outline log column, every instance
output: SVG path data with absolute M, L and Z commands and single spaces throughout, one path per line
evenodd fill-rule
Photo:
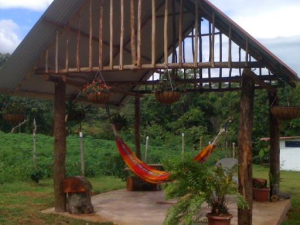
M 54 163 L 53 172 L 54 184 L 55 206 L 55 212 L 66 212 L 66 196 L 63 189 L 63 183 L 65 176 L 65 168 L 66 146 L 66 135 L 65 112 L 65 103 L 66 87 L 66 83 L 60 78 L 59 81 L 55 83 L 55 88 L 54 117 L 54 136 L 55 140 L 54 147 Z
M 269 111 L 270 132 L 270 180 L 271 196 L 274 195 L 279 195 L 279 191 L 280 169 L 280 135 L 279 120 L 275 117 L 273 115 L 270 110 L 270 112 Z M 272 104 L 274 106 L 278 105 L 278 100 L 277 96 L 275 92 L 269 92 L 269 99 L 270 109 L 271 109 Z
M 136 156 L 140 159 L 141 159 L 141 155 L 140 138 L 140 119 L 141 121 L 140 114 L 140 98 L 141 97 L 137 96 L 135 98 L 135 142 Z
M 242 82 L 242 89 L 240 105 L 239 126 L 238 142 L 239 144 L 239 155 L 238 160 L 239 168 L 238 172 L 239 186 L 239 190 L 240 194 L 244 196 L 249 205 L 249 209 L 238 209 L 238 225 L 252 225 L 252 207 L 253 203 L 252 186 L 252 133 L 253 115 L 254 93 L 255 84 L 251 77 L 247 75 L 250 72 L 249 69 L 245 69 L 243 73 Z

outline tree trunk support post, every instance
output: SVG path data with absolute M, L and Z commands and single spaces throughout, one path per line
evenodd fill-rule
M 252 135 L 253 115 L 254 93 L 255 88 L 255 84 L 252 78 L 248 74 L 252 71 L 249 69 L 245 69 L 243 73 L 242 80 L 242 88 L 240 105 L 239 126 L 238 142 L 239 144 L 239 152 L 238 161 L 239 167 L 238 171 L 239 189 L 240 194 L 245 198 L 249 205 L 249 209 L 238 209 L 238 225 L 252 225 L 252 211 L 253 205 L 252 182 Z
M 141 158 L 141 154 L 140 137 L 140 124 L 141 120 L 140 111 L 140 98 L 141 97 L 137 96 L 135 98 L 135 143 L 136 155 L 140 160 Z
M 275 117 L 273 115 L 270 110 L 269 114 L 270 130 L 270 180 L 271 196 L 274 195 L 279 195 L 280 191 L 279 183 L 280 177 L 280 135 L 279 120 Z M 269 101 L 270 107 L 278 105 L 279 101 L 278 96 L 277 98 L 277 93 L 273 92 L 269 92 Z
M 63 182 L 65 178 L 65 173 L 66 167 L 65 169 L 66 146 L 66 135 L 65 112 L 65 104 L 66 88 L 66 84 L 63 79 L 59 79 L 59 81 L 55 83 L 55 88 L 54 117 L 54 161 L 53 172 L 54 186 L 55 208 L 55 212 L 66 212 L 66 196 L 64 192 L 63 186 Z

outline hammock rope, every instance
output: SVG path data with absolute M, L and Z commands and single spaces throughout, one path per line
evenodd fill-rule
M 133 173 L 141 179 L 150 183 L 157 184 L 167 182 L 170 176 L 170 172 L 161 171 L 153 168 L 137 158 L 133 151 L 130 148 L 121 138 L 115 128 L 113 124 L 112 126 L 115 136 L 115 140 L 120 154 L 126 164 Z M 217 142 L 221 136 L 226 131 L 225 128 L 222 128 L 213 142 L 205 147 L 195 158 L 194 156 L 194 161 L 198 162 L 203 163 L 207 160 L 212 153 L 216 146 Z

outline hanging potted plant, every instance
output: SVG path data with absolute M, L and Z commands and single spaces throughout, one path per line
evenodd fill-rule
M 178 202 L 169 209 L 163 225 L 176 225 L 180 224 L 187 225 L 199 223 L 202 219 L 203 210 L 202 206 L 204 202 L 207 202 L 211 212 L 207 214 L 208 222 L 209 225 L 229 225 L 232 217 L 233 217 L 229 212 L 228 206 L 229 200 L 227 196 L 236 193 L 237 204 L 238 208 L 247 209 L 248 205 L 245 199 L 239 194 L 237 194 L 237 188 L 235 182 L 230 178 L 229 174 L 232 174 L 232 171 L 225 170 L 220 166 L 216 167 L 214 172 L 210 172 L 210 170 L 206 168 L 204 164 L 200 164 L 189 159 L 180 160 L 180 161 L 169 160 L 169 163 L 163 165 L 169 171 L 171 171 L 171 179 L 176 181 L 168 183 L 164 186 L 165 194 L 168 199 L 178 198 Z
M 87 96 L 88 100 L 94 103 L 99 104 L 106 104 L 110 97 L 110 87 L 105 84 L 102 79 L 95 79 L 92 83 L 85 85 L 82 91 L 83 93 L 87 94 Z
M 166 75 L 168 75 L 166 79 L 161 80 L 157 86 L 155 92 L 155 97 L 157 101 L 163 104 L 171 104 L 176 102 L 180 99 L 182 91 L 179 85 L 172 81 L 170 76 L 169 74 L 169 70 L 167 70 L 165 74 Z
M 84 107 L 80 105 L 75 101 L 70 100 L 66 102 L 66 121 L 69 121 L 80 122 L 85 119 L 86 115 L 86 109 L 90 106 Z
M 271 112 L 274 116 L 275 117 L 280 120 L 291 120 L 296 118 L 300 116 L 300 107 L 298 106 L 290 106 L 290 100 L 291 100 L 293 96 L 294 98 L 293 93 L 288 94 L 287 87 L 284 87 L 283 92 L 285 93 L 283 94 L 287 100 L 287 105 L 282 105 L 284 106 L 278 105 L 274 105 L 276 98 L 275 99 L 271 106 Z
M 11 124 L 17 124 L 25 120 L 26 118 L 26 107 L 23 103 L 19 102 L 10 102 L 6 104 L 5 105 L 3 111 L 2 109 L 3 118 L 5 121 Z
M 118 113 L 114 115 L 113 115 L 110 120 L 112 124 L 114 124 L 117 131 L 120 131 L 123 127 L 127 126 L 127 119 L 123 116 Z

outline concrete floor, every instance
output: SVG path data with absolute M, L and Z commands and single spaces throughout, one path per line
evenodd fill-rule
M 151 192 L 129 192 L 126 190 L 118 190 L 97 195 L 92 197 L 92 203 L 94 206 L 95 214 L 78 216 L 79 215 L 71 215 L 67 213 L 60 214 L 69 217 L 94 222 L 104 222 L 109 221 L 119 225 L 161 225 L 163 222 L 168 209 L 175 201 L 165 201 L 163 191 Z M 260 203 L 254 202 L 253 217 L 253 225 L 280 225 L 284 219 L 287 212 L 291 206 L 290 200 L 286 200 L 273 203 L 268 202 L 266 203 Z M 234 216 L 231 222 L 232 225 L 237 225 L 237 210 L 234 198 L 230 198 L 229 203 L 230 213 Z M 203 205 L 203 215 L 205 215 L 208 210 L 207 205 Z M 53 208 L 43 211 L 43 213 L 55 213 Z

